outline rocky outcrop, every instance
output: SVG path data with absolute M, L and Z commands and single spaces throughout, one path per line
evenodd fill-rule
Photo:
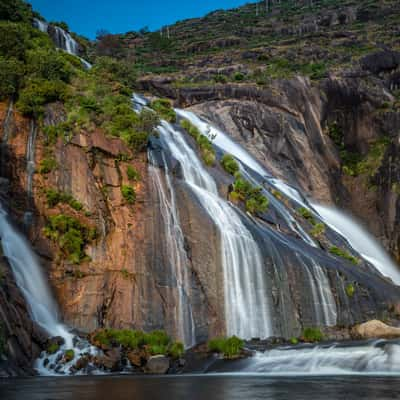
M 400 328 L 390 326 L 378 320 L 373 320 L 362 324 L 354 326 L 352 329 L 351 334 L 355 339 L 389 339 L 400 338 Z
M 10 269 L 6 260 L 0 256 L 0 377 L 15 376 L 27 376 L 35 374 L 33 367 L 33 363 L 43 349 L 46 342 L 46 333 L 41 330 L 39 326 L 32 322 L 29 315 L 29 309 L 20 291 L 15 283 Z

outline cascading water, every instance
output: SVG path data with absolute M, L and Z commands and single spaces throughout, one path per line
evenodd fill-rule
M 349 241 L 350 245 L 375 267 L 383 275 L 389 277 L 398 285 L 400 285 L 400 269 L 391 259 L 382 246 L 366 230 L 366 229 L 351 216 L 335 208 L 316 204 L 312 204 L 314 208 L 323 219 L 330 227 Z
M 263 194 L 268 197 L 269 201 L 280 214 L 292 230 L 305 242 L 312 247 L 316 247 L 316 243 L 302 228 L 293 217 L 284 205 L 272 196 L 270 192 L 264 189 L 264 182 L 266 182 L 283 193 L 296 203 L 303 207 L 310 208 L 305 199 L 293 188 L 281 181 L 272 177 L 252 156 L 239 145 L 231 140 L 225 133 L 203 121 L 193 113 L 183 110 L 176 109 L 177 114 L 181 117 L 188 120 L 199 129 L 201 133 L 212 139 L 214 145 L 215 145 L 225 152 L 233 155 L 240 163 L 242 167 L 241 172 L 246 179 L 263 189 Z M 296 254 L 299 264 L 303 265 L 308 277 L 308 282 L 313 299 L 313 306 L 315 310 L 315 323 L 319 326 L 330 326 L 336 324 L 337 313 L 335 300 L 325 271 L 320 267 L 316 261 L 311 258 L 307 258 L 308 263 L 300 255 Z
M 76 41 L 70 34 L 60 27 L 54 25 L 54 33 L 52 36 L 55 43 L 57 47 L 65 51 L 70 54 L 74 55 L 79 58 L 85 68 L 88 69 L 92 68 L 92 65 L 87 61 L 79 56 L 79 45 Z M 49 34 L 49 25 L 47 22 L 34 18 L 34 26 L 42 32 Z
M 344 346 L 336 345 L 311 347 L 295 347 L 270 350 L 263 353 L 258 353 L 246 362 L 240 370 L 243 373 L 259 374 L 271 376 L 344 375 L 400 375 L 400 344 L 395 342 L 378 341 L 374 343 L 353 345 L 355 344 L 349 344 Z
M 17 232 L 7 220 L 7 214 L 0 204 L 0 235 L 3 251 L 9 262 L 16 280 L 17 284 L 24 296 L 30 309 L 33 320 L 52 336 L 60 336 L 64 338 L 68 346 L 72 347 L 72 336 L 65 327 L 59 320 L 57 308 L 38 262 L 28 243 L 21 234 Z
M 265 282 L 265 276 L 261 255 L 257 245 L 252 236 L 233 207 L 220 197 L 214 180 L 205 169 L 195 153 L 186 142 L 180 132 L 164 121 L 159 128 L 161 142 L 174 158 L 179 161 L 183 173 L 184 179 L 218 228 L 221 236 L 221 246 L 224 281 L 225 311 L 226 329 L 228 335 L 237 335 L 243 338 L 261 337 L 265 338 L 272 334 L 269 305 Z
M 175 317 L 175 325 L 179 331 L 177 336 L 182 340 L 186 348 L 190 348 L 196 344 L 196 340 L 195 327 L 190 299 L 189 266 L 189 261 L 184 246 L 184 237 L 180 225 L 178 212 L 176 202 L 175 193 L 166 161 L 164 156 L 164 167 L 166 190 L 164 187 L 160 169 L 155 167 L 155 160 L 153 159 L 151 151 L 149 151 L 149 173 L 156 193 L 158 193 L 160 200 L 160 209 L 164 224 L 167 253 L 172 274 L 176 279 L 178 291 L 178 305 Z

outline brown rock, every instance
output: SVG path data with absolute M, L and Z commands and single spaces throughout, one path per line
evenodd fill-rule
M 400 328 L 393 327 L 386 324 L 381 321 L 377 320 L 372 320 L 365 323 L 354 326 L 351 331 L 352 338 L 363 339 L 369 339 L 378 338 L 387 339 L 400 338 Z
M 151 357 L 150 357 L 146 365 L 145 370 L 147 373 L 152 374 L 164 374 L 168 371 L 170 363 L 169 358 L 163 355 L 156 355 Z

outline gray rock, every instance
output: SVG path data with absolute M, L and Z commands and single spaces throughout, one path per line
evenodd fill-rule
M 168 370 L 170 365 L 170 361 L 169 358 L 163 355 L 157 355 L 150 357 L 145 367 L 145 372 L 151 374 L 163 374 L 167 373 Z

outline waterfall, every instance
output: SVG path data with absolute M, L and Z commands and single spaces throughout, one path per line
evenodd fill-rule
M 37 18 L 34 18 L 34 26 L 40 30 L 42 32 L 47 33 L 48 31 L 48 23 Z
M 268 351 L 264 353 L 257 353 L 256 356 L 249 360 L 241 371 L 245 373 L 260 374 L 272 376 L 289 376 L 294 375 L 298 376 L 313 375 L 361 375 L 366 374 L 377 375 L 400 374 L 400 345 L 396 342 L 376 341 L 378 342 L 361 345 L 355 345 L 353 344 L 345 346 L 332 345 L 327 347 L 318 346 L 314 347 L 281 348 Z
M 74 40 L 70 34 L 63 29 L 57 26 L 54 26 L 55 32 L 55 36 L 56 34 L 55 40 L 59 48 L 63 49 L 64 50 L 68 53 L 74 55 L 78 55 L 78 47 L 79 49 L 78 43 Z
M 208 173 L 195 153 L 187 143 L 180 132 L 164 121 L 159 128 L 161 141 L 175 159 L 179 162 L 183 172 L 184 179 L 219 230 L 221 237 L 221 250 L 224 280 L 225 316 L 227 334 L 249 339 L 253 337 L 269 337 L 272 333 L 268 296 L 266 288 L 264 267 L 259 249 L 251 234 L 244 225 L 239 215 L 232 206 L 219 196 L 215 181 Z
M 79 56 L 79 45 L 76 41 L 71 35 L 71 34 L 60 27 L 54 25 L 54 35 L 51 35 L 53 40 L 57 47 L 65 51 L 70 54 L 77 56 L 80 60 L 87 71 L 92 68 L 92 64 L 87 61 Z M 49 33 L 49 25 L 47 22 L 34 18 L 33 25 L 42 32 Z
M 37 132 L 37 126 L 34 120 L 31 121 L 31 126 L 27 144 L 26 156 L 27 164 L 26 170 L 27 174 L 27 195 L 30 200 L 32 198 L 33 190 L 33 176 L 35 172 L 35 151 Z
M 186 348 L 190 348 L 196 344 L 195 326 L 190 299 L 189 262 L 184 246 L 184 237 L 180 225 L 179 217 L 176 202 L 175 193 L 166 161 L 163 154 L 165 179 L 167 190 L 164 189 L 160 169 L 155 167 L 155 160 L 153 159 L 151 151 L 149 151 L 149 173 L 154 188 L 160 199 L 160 209 L 163 220 L 163 225 L 165 232 L 165 237 L 167 252 L 172 273 L 176 280 L 178 292 L 178 305 L 177 314 L 175 317 L 175 325 L 179 331 L 178 336 L 183 342 Z
M 330 227 L 349 241 L 350 245 L 377 269 L 382 275 L 390 277 L 397 285 L 400 285 L 400 268 L 394 263 L 381 245 L 350 215 L 331 207 L 313 204 L 313 208 L 320 214 L 323 219 Z
M 299 257 L 305 269 L 311 288 L 311 292 L 313 300 L 314 313 L 316 318 L 316 326 L 334 326 L 337 322 L 337 312 L 336 303 L 330 287 L 329 281 L 324 271 L 318 263 L 310 258 L 311 268 L 304 262 Z
M 29 307 L 32 318 L 37 323 L 52 336 L 60 336 L 64 338 L 68 346 L 72 348 L 72 336 L 62 324 L 59 320 L 57 308 L 41 268 L 34 253 L 31 249 L 29 244 L 20 233 L 16 231 L 7 219 L 7 214 L 0 204 L 0 234 L 1 242 L 4 254 L 7 258 L 12 269 L 16 282 L 24 297 Z

